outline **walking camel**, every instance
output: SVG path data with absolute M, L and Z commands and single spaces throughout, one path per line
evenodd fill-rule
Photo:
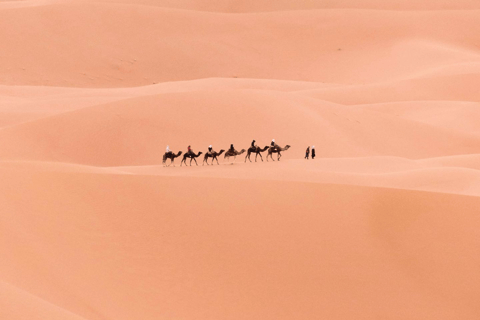
M 163 165 L 165 166 L 169 166 L 173 164 L 175 158 L 180 156 L 182 153 L 182 151 L 180 151 L 176 154 L 172 153 L 174 152 L 165 153 L 163 157 Z M 166 165 L 166 160 L 168 159 L 172 160 L 171 161 L 170 165 Z M 175 166 L 174 164 L 173 166 Z
M 203 163 L 202 165 L 206 164 L 209 165 L 208 162 L 208 158 L 210 157 L 214 158 L 212 160 L 212 165 L 214 164 L 214 160 L 216 160 L 218 165 L 219 165 L 218 159 L 217 157 L 221 155 L 221 154 L 226 151 L 222 149 L 220 152 L 213 152 L 210 154 L 211 153 L 206 153 L 204 157 Z
M 272 156 L 273 153 L 278 153 L 277 158 L 278 162 L 280 159 L 281 155 L 281 151 L 285 151 L 289 149 L 290 147 L 291 146 L 287 145 L 283 148 L 279 147 L 271 147 L 268 149 L 268 153 L 266 158 L 268 162 L 268 156 L 270 156 L 273 161 L 275 161 Z
M 234 162 L 235 160 L 237 155 L 241 155 L 242 154 L 247 150 L 243 149 L 239 152 L 235 150 L 232 151 L 230 150 L 227 151 L 224 156 L 224 160 L 226 158 L 228 158 L 227 160 L 230 158 L 228 157 L 234 156 Z
M 259 147 L 251 147 L 247 150 L 247 154 L 245 158 L 245 163 L 247 159 L 247 157 L 250 162 L 252 162 L 250 158 L 251 153 L 255 153 L 256 154 L 255 158 L 255 162 L 257 161 L 257 157 L 259 154 L 263 163 L 263 158 L 261 154 L 261 152 L 262 152 L 266 151 L 269 147 L 270 146 L 266 146 L 262 149 Z
M 186 166 L 186 159 L 189 158 L 190 158 L 190 167 L 193 159 L 198 167 L 198 164 L 195 158 L 199 157 L 202 153 L 203 152 L 199 152 L 196 156 L 193 152 L 191 153 L 185 153 L 181 162 L 181 167 L 184 162 Z

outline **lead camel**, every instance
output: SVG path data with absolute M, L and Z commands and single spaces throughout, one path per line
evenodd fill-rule
M 268 162 L 268 155 L 274 161 L 275 161 L 272 156 L 273 153 L 277 153 L 277 160 L 279 161 L 281 156 L 281 152 L 284 151 L 288 150 L 290 147 L 291 146 L 287 145 L 283 148 L 277 147 L 271 147 L 268 149 L 268 153 L 266 158 Z

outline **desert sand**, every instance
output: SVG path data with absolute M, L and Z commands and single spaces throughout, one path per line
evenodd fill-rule
M 472 0 L 247 1 L 229 0 L 27 0 L 0 2 L 0 251 L 0 319 L 106 320 L 141 319 L 397 319 L 480 319 L 480 90 L 480 2 Z M 281 146 L 290 145 L 280 161 L 245 162 L 245 153 L 232 162 L 220 157 L 220 165 L 202 166 L 203 154 L 196 166 L 162 166 L 166 144 L 176 153 L 191 145 L 195 152 L 226 149 L 233 143 L 237 149 L 248 148 L 253 138 L 263 148 L 274 138 Z M 306 146 L 316 145 L 316 160 L 303 160 Z

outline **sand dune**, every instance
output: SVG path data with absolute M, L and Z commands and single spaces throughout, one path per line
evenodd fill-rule
M 66 319 L 77 320 L 85 320 L 85 319 L 53 304 L 29 293 L 3 282 L 0 286 L 0 304 L 1 308 L 0 315 L 6 319 L 43 319 L 62 320 Z
M 10 85 L 68 86 L 75 87 L 119 87 L 144 85 L 167 81 L 189 80 L 209 77 L 279 79 L 351 84 L 385 81 L 447 64 L 479 61 L 478 41 L 480 33 L 479 18 L 480 11 L 472 10 L 429 11 L 421 12 L 342 9 L 285 11 L 236 15 L 127 4 L 85 2 L 49 4 L 19 8 L 0 8 L 0 41 L 9 49 L 3 56 L 10 63 L 0 66 L 0 83 Z M 22 41 L 17 41 L 18 32 L 22 32 Z
M 341 157 L 379 155 L 386 155 L 416 158 L 446 156 L 476 152 L 480 143 L 480 135 L 430 126 L 403 118 L 365 111 L 347 110 L 342 106 L 286 93 L 236 90 L 235 91 L 193 92 L 155 95 L 129 99 L 68 112 L 6 128 L 0 131 L 0 158 L 6 160 L 33 160 L 76 163 L 101 166 L 146 165 L 159 164 L 167 143 L 175 150 L 185 150 L 190 143 L 198 153 L 212 143 L 217 149 L 228 148 L 232 142 L 239 149 L 248 147 L 251 140 L 255 137 L 260 145 L 267 145 L 273 137 L 283 145 L 289 144 L 295 147 L 285 153 L 286 158 L 302 158 L 305 145 L 316 143 L 321 157 Z M 265 104 L 273 107 L 264 108 Z
M 0 1 L 0 128 L 0 319 L 106 320 L 120 319 L 478 319 L 480 222 L 480 2 L 471 0 L 408 1 L 350 0 L 331 1 L 103 0 L 50 0 Z M 233 163 L 220 156 L 219 165 L 202 166 L 203 154 L 194 166 L 162 166 L 165 147 L 185 152 L 188 145 L 203 153 L 211 143 L 216 151 L 234 144 L 237 149 L 248 148 L 253 138 L 261 146 L 268 145 L 273 137 L 280 145 L 291 145 L 280 161 L 246 162 L 244 153 Z M 306 146 L 316 145 L 317 159 L 307 161 L 303 158 Z
M 364 85 L 355 85 L 340 87 L 334 87 L 326 89 L 321 89 L 305 90 L 303 93 L 307 96 L 342 104 L 366 104 L 386 102 L 405 101 L 465 101 L 476 102 L 480 101 L 479 93 L 475 89 L 475 84 L 480 80 L 480 73 L 465 73 L 451 76 L 439 76 L 428 78 L 417 78 L 389 83 L 385 83 Z
M 19 171 L 2 169 L 2 240 L 1 252 L 7 264 L 1 264 L 0 271 L 12 284 L 39 298 L 86 319 L 128 319 L 135 317 L 150 319 L 161 317 L 190 318 L 194 314 L 206 318 L 289 318 L 294 314 L 303 318 L 322 316 L 337 318 L 356 316 L 365 319 L 377 315 L 389 317 L 392 310 L 403 309 L 399 318 L 420 318 L 435 314 L 447 319 L 458 317 L 475 319 L 479 284 L 475 266 L 476 235 L 478 198 L 396 190 L 275 181 L 256 182 L 241 180 L 184 177 L 178 178 L 77 173 L 46 173 L 39 170 L 25 168 Z M 209 192 L 199 193 L 207 183 Z M 18 201 L 28 194 L 31 201 Z M 342 308 L 346 298 L 350 308 Z
M 177 0 L 141 0 L 134 3 L 150 6 L 156 6 L 166 8 L 184 9 L 188 10 L 203 11 L 235 13 L 256 12 L 302 10 L 329 9 L 335 8 L 348 9 L 354 8 L 363 9 L 388 10 L 451 10 L 480 9 L 480 5 L 476 1 L 468 0 L 456 1 L 454 2 L 445 0 L 439 1 L 429 1 L 417 2 L 396 0 L 387 2 L 376 0 L 364 0 L 360 2 L 349 0 L 336 1 L 330 0 L 311 0 L 295 1 L 281 0 L 273 2 L 265 0 L 259 1 L 241 1 L 237 0 L 217 1 Z M 99 2 L 121 4 L 131 4 L 133 0 L 79 0 L 79 2 Z

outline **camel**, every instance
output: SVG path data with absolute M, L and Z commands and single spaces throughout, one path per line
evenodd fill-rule
M 255 162 L 257 161 L 257 157 L 259 154 L 263 163 L 263 158 L 261 154 L 261 152 L 262 152 L 266 151 L 269 147 L 270 146 L 266 146 L 262 149 L 259 147 L 251 147 L 247 150 L 247 154 L 245 158 L 245 163 L 247 159 L 247 157 L 250 162 L 252 162 L 250 158 L 251 153 L 255 153 L 256 154 L 255 158 Z
M 169 159 L 171 160 L 170 166 L 171 165 L 174 163 L 174 159 L 182 154 L 182 151 L 180 151 L 176 154 L 172 153 L 174 152 L 165 153 L 163 157 L 163 164 L 164 166 L 168 166 L 170 165 L 166 165 L 166 160 Z M 173 166 L 175 166 L 174 164 Z
M 208 158 L 210 157 L 214 158 L 212 160 L 212 166 L 214 162 L 214 160 L 217 160 L 217 164 L 219 165 L 218 159 L 217 157 L 221 155 L 221 154 L 226 151 L 222 149 L 220 152 L 212 152 L 212 154 L 208 153 L 205 154 L 203 162 L 202 166 L 203 165 L 206 163 L 208 166 Z
M 186 166 L 186 159 L 189 158 L 190 158 L 190 167 L 193 159 L 198 167 L 198 164 L 195 158 L 199 157 L 202 153 L 203 152 L 199 152 L 196 156 L 192 151 L 192 153 L 188 153 L 188 152 L 183 155 L 183 158 L 181 162 L 181 167 L 184 161 Z
M 279 147 L 271 147 L 268 149 L 268 153 L 266 158 L 268 162 L 268 156 L 270 156 L 273 161 L 275 161 L 272 156 L 273 153 L 278 153 L 277 158 L 278 162 L 280 159 L 281 155 L 281 151 L 285 151 L 289 149 L 290 147 L 291 146 L 287 145 L 283 148 Z
M 243 149 L 239 152 L 235 150 L 231 151 L 232 150 L 228 150 L 225 154 L 224 159 L 227 158 L 231 157 L 229 156 L 234 156 L 234 162 L 235 160 L 237 155 L 243 154 L 243 153 L 247 150 Z

